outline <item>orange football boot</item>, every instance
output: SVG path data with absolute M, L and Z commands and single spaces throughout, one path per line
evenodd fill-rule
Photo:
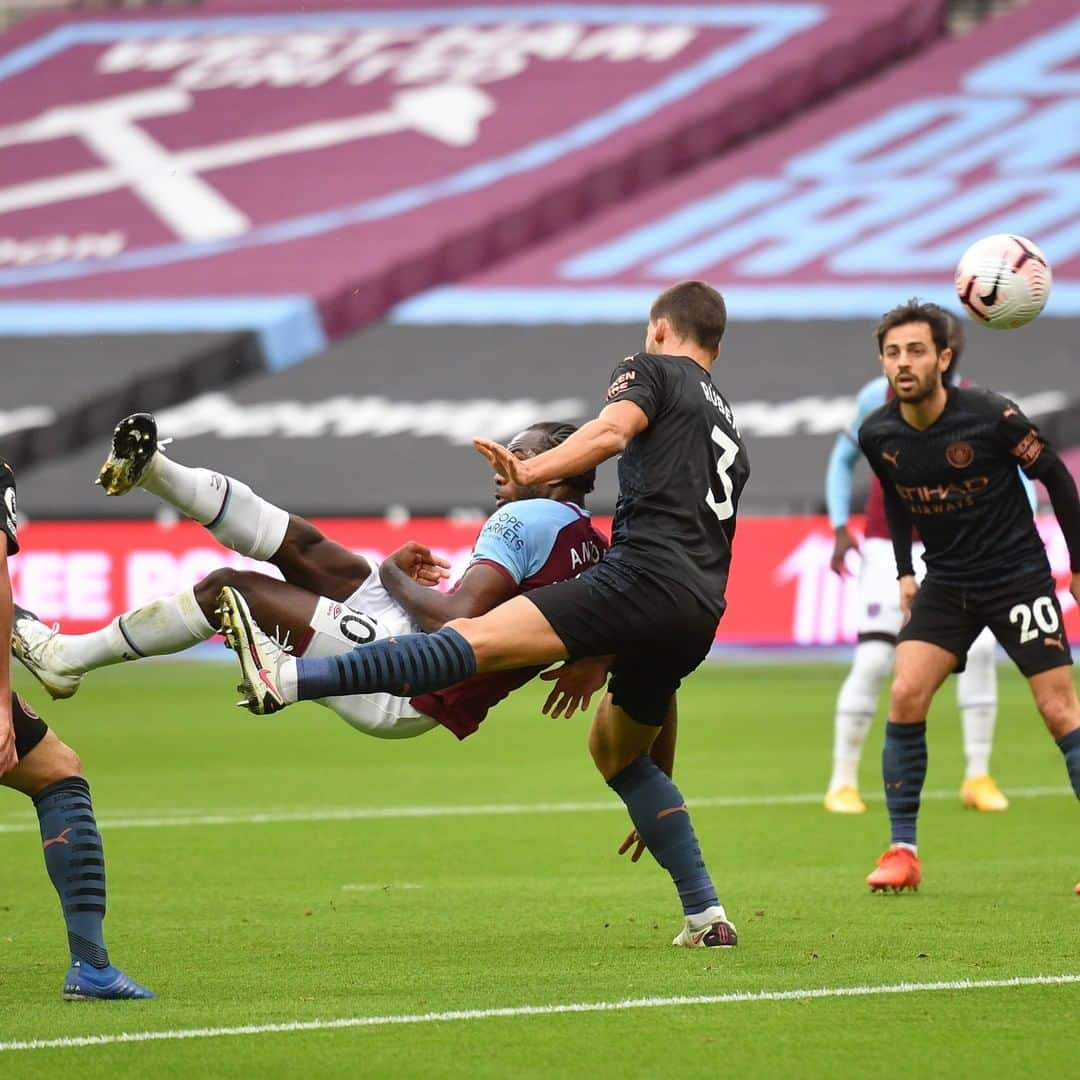
M 907 848 L 893 847 L 884 852 L 877 861 L 877 868 L 865 879 L 873 892 L 884 891 L 902 892 L 905 888 L 916 892 L 922 880 L 921 864 L 917 855 Z

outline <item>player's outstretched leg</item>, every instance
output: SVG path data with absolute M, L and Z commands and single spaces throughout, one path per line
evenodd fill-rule
M 997 679 L 995 659 L 996 641 L 989 629 L 985 629 L 975 641 L 968 653 L 965 670 L 957 676 L 956 687 L 957 701 L 961 714 L 966 768 L 960 796 L 964 805 L 983 812 L 1002 812 L 1008 809 L 1008 800 L 990 774 L 989 765 L 997 713 Z
M 856 646 L 851 668 L 838 695 L 834 725 L 833 769 L 824 802 L 826 811 L 843 814 L 862 814 L 866 808 L 858 789 L 858 771 L 865 740 L 870 729 L 881 689 L 892 670 L 895 644 L 882 640 L 863 640 Z
M 101 667 L 150 656 L 167 655 L 185 650 L 213 636 L 216 632 L 201 608 L 193 588 L 124 613 L 102 628 L 85 634 L 67 635 L 43 623 L 31 612 L 17 605 L 13 608 L 12 651 L 55 700 L 75 695 L 85 673 Z
M 205 469 L 188 467 L 172 460 L 161 452 L 155 418 L 149 414 L 141 413 L 121 419 L 114 432 L 111 453 L 99 472 L 98 481 L 109 495 L 123 495 L 137 485 L 156 495 L 208 529 L 220 543 L 240 553 L 259 560 L 269 560 L 282 545 L 290 520 L 288 512 L 261 498 L 249 486 L 222 474 Z
M 80 772 L 79 757 L 53 734 L 16 694 L 11 699 L 17 738 L 39 739 L 21 758 L 17 766 L 3 778 L 3 783 L 31 797 L 38 815 L 46 868 L 60 900 L 67 929 L 71 963 L 61 991 L 65 1000 L 151 998 L 155 995 L 110 962 L 102 927 L 106 909 L 106 875 L 103 851 L 88 783 Z

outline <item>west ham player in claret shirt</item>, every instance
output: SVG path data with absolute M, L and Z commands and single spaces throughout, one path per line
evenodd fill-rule
M 409 542 L 379 565 L 334 542 L 310 522 L 268 502 L 236 478 L 183 464 L 159 451 L 155 418 L 138 413 L 119 422 L 100 479 L 109 495 L 122 495 L 139 486 L 207 526 L 216 540 L 246 556 L 272 562 L 285 579 L 226 567 L 213 571 L 194 586 L 126 612 L 102 628 L 84 634 L 64 635 L 21 608 L 15 613 L 12 649 L 54 698 L 72 697 L 89 670 L 150 656 L 177 653 L 215 635 L 219 593 L 234 588 L 257 618 L 289 640 L 297 656 L 322 657 L 348 652 L 356 643 L 441 627 L 447 620 L 483 614 L 506 598 L 573 576 L 599 560 L 607 545 L 582 505 L 596 478 L 592 470 L 553 482 L 523 486 L 501 476 L 495 482 L 496 510 L 482 528 L 466 570 L 450 593 L 430 588 L 446 574 L 447 564 L 422 545 Z M 408 738 L 443 726 L 462 739 L 476 731 L 492 706 L 537 675 L 538 667 L 480 675 L 432 694 L 329 697 L 320 702 L 357 730 L 382 738 Z M 556 445 L 576 429 L 570 424 L 543 421 L 514 436 L 509 452 L 524 459 Z M 571 711 L 579 699 L 566 681 L 572 674 L 559 677 L 548 708 Z
M 895 398 L 871 414 L 859 429 L 859 445 L 882 484 L 898 572 L 901 604 L 909 616 L 899 635 L 882 763 L 893 842 L 867 880 L 873 890 L 917 888 L 923 875 L 916 845 L 916 823 L 927 764 L 926 717 L 933 695 L 950 673 L 961 669 L 972 642 L 987 625 L 1028 681 L 1037 707 L 1063 755 L 1074 791 L 1080 796 L 1080 710 L 1071 670 L 1072 659 L 1053 577 L 1017 467 L 1044 484 L 1068 547 L 1072 572 L 1071 593 L 1080 601 L 1080 504 L 1075 483 L 1060 458 L 1013 402 L 986 389 L 947 387 L 942 377 L 950 362 L 947 324 L 939 309 L 913 300 L 886 313 L 876 331 L 882 364 Z M 912 525 L 925 545 L 926 576 L 921 587 L 916 584 L 912 562 Z
M 472 675 L 590 657 L 610 657 L 594 665 L 601 684 L 610 666 L 611 682 L 590 729 L 589 748 L 601 775 L 626 804 L 635 828 L 621 850 L 648 848 L 673 879 L 683 907 L 684 925 L 672 944 L 689 947 L 731 947 L 737 940 L 704 863 L 683 797 L 670 778 L 674 750 L 675 694 L 681 680 L 707 657 L 723 609 L 738 500 L 750 469 L 730 406 L 710 378 L 727 321 L 723 297 L 706 283 L 688 280 L 661 293 L 650 310 L 644 350 L 615 366 L 602 412 L 556 448 L 523 461 L 493 442 L 476 440 L 496 471 L 520 484 L 543 483 L 587 470 L 618 454 L 620 487 L 611 548 L 602 560 L 576 578 L 517 596 L 479 618 L 453 621 L 434 634 L 402 636 L 364 646 L 332 660 L 292 660 L 223 596 L 223 615 L 243 669 L 250 708 L 261 713 L 294 701 L 348 693 L 429 694 Z

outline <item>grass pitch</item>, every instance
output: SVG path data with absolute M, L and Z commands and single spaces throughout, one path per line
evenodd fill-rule
M 1004 816 L 965 812 L 956 796 L 962 772 L 959 721 L 947 686 L 931 720 L 929 777 L 919 836 L 926 880 L 919 895 L 871 896 L 862 882 L 888 837 L 880 799 L 861 818 L 830 817 L 819 806 L 829 768 L 832 705 L 843 672 L 838 667 L 711 667 L 684 687 L 677 775 L 723 900 L 741 932 L 739 949 L 722 953 L 671 949 L 681 916 L 667 876 L 647 857 L 635 866 L 614 854 L 628 827 L 620 804 L 595 775 L 585 749 L 585 720 L 551 721 L 539 715 L 540 688 L 518 692 L 464 745 L 442 731 L 394 744 L 365 738 L 314 705 L 262 720 L 232 707 L 232 666 L 158 662 L 99 672 L 71 702 L 47 703 L 36 684 L 19 684 L 84 760 L 104 835 L 109 871 L 108 939 L 113 959 L 160 996 L 147 1003 L 61 1003 L 67 952 L 57 902 L 43 870 L 34 814 L 25 798 L 0 791 L 0 1076 L 212 1076 L 579 1077 L 854 1076 L 902 1068 L 907 1075 L 1068 1074 L 1075 1069 L 1080 983 L 879 992 L 903 984 L 995 983 L 1015 977 L 1080 976 L 1079 815 L 1060 760 L 1015 672 L 1004 667 L 994 773 L 1014 803 Z M 123 1033 L 190 1033 L 182 1039 L 14 1050 L 11 1044 Z M 550 1009 L 673 997 L 695 999 L 740 993 L 749 999 L 572 1011 Z M 864 794 L 879 792 L 880 720 L 869 740 L 862 776 Z M 286 1030 L 190 1037 L 192 1030 L 268 1026 Z M 809 990 L 874 989 L 864 997 L 810 996 Z M 336 1020 L 354 1026 L 295 1028 L 296 1023 Z

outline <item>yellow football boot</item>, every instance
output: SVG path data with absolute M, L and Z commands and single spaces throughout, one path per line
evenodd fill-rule
M 824 807 L 828 812 L 840 814 L 863 814 L 866 810 L 866 806 L 861 798 L 857 788 L 851 785 L 847 785 L 835 789 L 827 793 L 824 800 Z
M 985 812 L 1002 812 L 1008 809 L 1009 803 L 1007 797 L 1003 794 L 994 780 L 990 775 L 985 774 L 964 781 L 961 792 L 961 798 L 964 805 L 970 808 Z

